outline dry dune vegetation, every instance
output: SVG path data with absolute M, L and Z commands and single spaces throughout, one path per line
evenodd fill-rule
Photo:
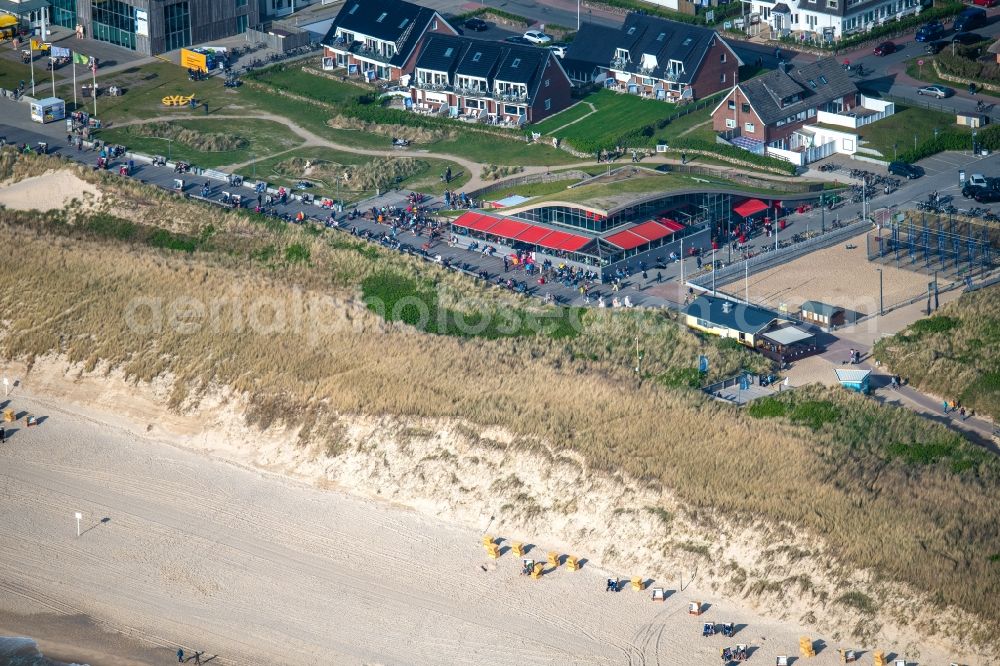
M 258 427 L 302 425 L 301 439 L 336 454 L 343 441 L 342 418 L 352 415 L 432 419 L 504 429 L 524 445 L 578 454 L 594 472 L 623 476 L 675 495 L 687 517 L 711 531 L 728 520 L 767 527 L 779 548 L 784 535 L 809 535 L 836 559 L 816 575 L 835 582 L 857 568 L 871 571 L 869 588 L 846 586 L 810 599 L 817 617 L 849 612 L 861 618 L 844 632 L 870 639 L 884 620 L 915 624 L 914 633 L 995 651 L 1000 623 L 1000 506 L 996 505 L 1000 463 L 933 422 L 857 396 L 825 389 L 794 391 L 742 413 L 684 387 L 698 354 L 707 352 L 718 375 L 756 360 L 731 347 L 703 341 L 664 313 L 553 311 L 333 232 L 260 223 L 242 214 L 209 209 L 110 175 L 79 171 L 101 184 L 106 212 L 76 210 L 47 214 L 0 211 L 0 242 L 18 248 L 18 260 L 3 262 L 1 306 L 7 314 L 0 349 L 5 357 L 29 360 L 55 354 L 91 368 L 119 367 L 135 381 L 173 380 L 172 409 L 185 410 L 221 386 L 249 397 L 248 421 Z M 719 572 L 734 595 L 802 595 L 802 579 L 749 579 L 736 568 Z M 1 155 L 0 176 L 27 177 L 52 166 L 52 161 Z M 415 297 L 433 318 L 419 329 L 406 324 L 407 311 L 364 300 L 366 293 L 390 304 Z M 500 311 L 520 322 L 503 333 L 492 323 L 471 332 L 464 322 L 480 323 Z M 634 373 L 636 335 L 640 335 L 643 373 Z M 958 608 L 979 617 L 975 622 L 959 621 Z M 692 551 L 711 553 L 710 546 L 687 544 Z M 885 596 L 888 581 L 906 585 Z
M 933 316 L 918 321 L 897 335 L 879 341 L 875 350 L 876 356 L 896 372 L 921 388 L 947 399 L 959 400 L 966 406 L 1000 421 L 1000 302 L 1000 287 L 994 286 L 965 294 L 958 300 L 948 304 Z

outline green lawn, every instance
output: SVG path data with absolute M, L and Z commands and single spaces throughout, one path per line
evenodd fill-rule
M 148 154 L 159 154 L 175 159 L 181 159 L 206 168 L 214 168 L 246 162 L 257 156 L 265 156 L 289 150 L 302 143 L 301 139 L 287 128 L 277 122 L 249 119 L 236 123 L 228 120 L 210 119 L 174 120 L 171 125 L 204 134 L 220 134 L 238 137 L 246 141 L 246 146 L 239 149 L 224 151 L 207 151 L 184 143 L 179 139 L 169 141 L 164 138 L 137 135 L 138 126 L 128 126 L 100 131 L 100 138 L 111 143 L 120 143 L 136 151 Z
M 530 130 L 544 135 L 549 134 L 554 130 L 585 116 L 592 112 L 590 106 L 584 102 L 578 102 L 572 106 L 556 114 L 545 119 L 539 123 L 529 126 Z
M 894 115 L 861 128 L 859 132 L 863 145 L 879 151 L 884 156 L 891 159 L 894 155 L 894 147 L 900 152 L 913 148 L 918 144 L 934 136 L 934 129 L 971 133 L 971 129 L 959 126 L 955 123 L 956 117 L 954 113 L 946 113 L 923 108 L 898 105 Z
M 614 92 L 607 90 L 600 90 L 588 96 L 584 101 L 592 104 L 597 108 L 597 112 L 576 123 L 554 132 L 554 135 L 571 143 L 612 141 L 624 132 L 657 122 L 675 111 L 675 105 L 662 101 L 642 98 L 635 95 Z

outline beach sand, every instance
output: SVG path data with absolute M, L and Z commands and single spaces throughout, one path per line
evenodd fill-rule
M 18 422 L 0 452 L 0 630 L 33 637 L 60 657 L 80 659 L 95 654 L 94 665 L 171 662 L 178 646 L 216 656 L 215 664 L 715 664 L 721 647 L 743 642 L 754 647 L 753 663 L 773 663 L 778 654 L 796 655 L 799 637 L 808 633 L 792 619 L 769 619 L 691 584 L 678 593 L 676 581 L 655 582 L 672 591 L 666 603 L 652 603 L 648 591 L 604 592 L 605 577 L 635 572 L 606 572 L 593 560 L 576 573 L 560 568 L 535 581 L 519 575 L 519 560 L 507 551 L 494 563 L 480 546 L 481 530 L 384 502 L 320 488 L 142 436 L 101 419 L 17 387 L 11 408 L 47 418 L 36 428 Z M 702 622 L 735 622 L 739 628 L 735 638 L 701 637 Z M 809 662 L 820 666 L 840 663 L 832 642 Z M 708 604 L 704 616 L 688 616 L 687 604 L 696 599 Z M 538 560 L 549 547 L 541 534 L 531 555 Z M 59 626 L 68 621 L 86 629 L 74 636 Z M 83 512 L 82 537 L 76 538 L 75 511 Z
M 33 210 L 46 211 L 62 209 L 75 199 L 82 203 L 94 203 L 100 200 L 101 194 L 95 186 L 81 179 L 68 170 L 49 171 L 41 175 L 24 179 L 15 183 L 0 183 L 0 205 L 17 210 Z

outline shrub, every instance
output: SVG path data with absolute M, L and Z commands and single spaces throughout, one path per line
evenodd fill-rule
M 832 423 L 838 418 L 840 411 L 834 404 L 828 401 L 807 401 L 795 404 L 791 412 L 790 417 L 793 422 L 808 426 L 813 430 L 817 430 L 827 423 Z
M 690 150 L 696 150 L 711 153 L 725 160 L 734 160 L 782 171 L 794 176 L 797 170 L 796 166 L 787 161 L 753 153 L 730 145 L 709 142 L 702 139 L 687 137 L 682 137 L 674 140 L 670 144 L 670 148 L 677 151 Z
M 699 388 L 703 377 L 697 368 L 684 368 L 678 367 L 670 370 L 658 376 L 657 380 L 665 386 L 672 388 Z
M 877 609 L 876 604 L 872 598 L 861 592 L 857 591 L 853 591 L 843 594 L 834 601 L 839 604 L 851 608 L 868 615 L 874 614 Z
M 785 416 L 788 412 L 788 405 L 784 401 L 771 397 L 767 397 L 752 402 L 747 408 L 747 414 L 755 418 L 775 418 Z

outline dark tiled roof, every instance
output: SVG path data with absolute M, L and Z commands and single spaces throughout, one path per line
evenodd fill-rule
M 740 84 L 740 88 L 746 96 L 763 123 L 769 125 L 807 109 L 815 108 L 829 102 L 857 92 L 857 88 L 839 63 L 833 58 L 825 58 L 813 63 L 794 68 L 787 73 L 778 69 Z M 797 94 L 802 96 L 798 102 L 782 104 L 782 100 Z
M 568 67 L 580 70 L 588 70 L 597 67 L 607 67 L 612 59 L 620 33 L 619 29 L 591 23 L 583 23 L 567 51 L 564 61 Z
M 638 73 L 641 67 L 644 53 L 655 56 L 657 64 L 648 75 L 658 78 L 663 78 L 670 60 L 682 61 L 685 71 L 676 78 L 678 82 L 689 83 L 693 80 L 707 51 L 718 36 L 713 30 L 701 27 L 637 13 L 629 13 L 613 47 L 629 49 L 631 63 L 626 70 Z
M 490 78 L 502 56 L 503 51 L 500 43 L 481 40 L 469 40 L 471 44 L 457 67 L 456 73 L 460 75 L 483 78 Z
M 721 298 L 706 296 L 698 296 L 685 310 L 686 314 L 709 322 L 714 325 L 751 334 L 755 334 L 765 328 L 775 319 L 788 320 L 783 315 L 751 305 Z
M 433 34 L 428 36 L 415 64 L 416 68 L 432 70 L 443 72 L 453 72 L 455 67 L 469 47 L 468 40 L 442 35 Z
M 548 55 L 548 50 L 531 47 L 507 46 L 499 68 L 495 76 L 497 80 L 515 83 L 531 84 L 535 80 L 536 74 L 545 61 Z
M 772 12 L 787 14 L 791 14 L 791 10 L 788 5 L 782 2 L 778 2 L 772 9 Z
M 395 42 L 401 37 L 410 23 L 416 21 L 423 7 L 403 0 L 348 0 L 337 16 L 332 27 L 338 27 L 386 41 Z
M 406 62 L 431 20 L 438 14 L 434 10 L 401 0 L 348 0 L 340 11 L 321 42 L 324 46 L 334 44 L 338 28 L 354 33 L 358 33 L 384 41 L 393 42 L 396 46 L 396 53 L 389 63 L 398 67 Z

